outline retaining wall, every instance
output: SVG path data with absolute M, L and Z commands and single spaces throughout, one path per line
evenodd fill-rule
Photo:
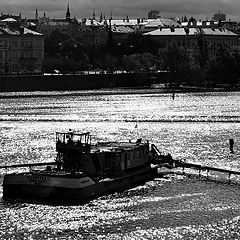
M 72 90 L 97 89 L 102 88 L 125 87 L 145 86 L 150 84 L 149 79 L 149 74 L 141 73 L 125 73 L 121 74 L 95 74 L 73 75 L 74 74 L 66 75 L 45 75 L 23 76 L 8 76 L 0 77 L 0 92 L 9 91 L 49 91 Z

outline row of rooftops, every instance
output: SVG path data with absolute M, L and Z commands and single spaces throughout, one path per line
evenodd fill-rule
M 98 26 L 107 25 L 105 24 L 110 25 L 110 21 L 111 21 L 111 25 L 124 26 L 133 26 L 131 27 L 138 26 L 154 26 L 158 25 L 163 26 L 169 25 L 167 26 L 173 26 L 177 27 L 178 26 L 180 27 L 181 25 L 172 19 L 164 18 L 160 18 L 156 19 L 126 19 L 128 20 L 122 19 L 116 19 L 106 20 L 106 19 L 102 21 L 101 22 L 95 19 L 88 19 L 80 20 L 82 19 L 77 19 L 78 22 L 83 24 L 86 25 L 94 25 Z
M 184 27 L 180 28 L 168 28 L 158 29 L 144 34 L 144 35 L 155 36 L 162 36 L 166 35 L 171 36 L 169 35 L 176 36 L 195 35 L 200 33 L 200 32 L 199 28 L 193 27 L 182 28 Z M 226 36 L 237 36 L 239 35 L 235 33 L 226 29 L 218 28 L 201 28 L 201 33 L 205 35 L 209 35 Z
M 146 19 L 127 19 L 129 20 L 121 19 L 107 19 L 100 21 L 96 19 L 88 18 L 90 19 L 79 19 L 75 18 L 70 22 L 65 19 L 49 19 L 46 21 L 38 23 L 41 24 L 51 25 L 60 24 L 67 24 L 72 23 L 89 26 L 99 26 L 110 25 L 111 21 L 111 25 L 122 26 L 137 27 L 135 26 L 143 27 L 147 27 L 145 28 L 152 27 L 160 26 L 164 27 L 169 26 L 177 27 L 192 26 L 205 27 L 218 26 L 220 21 L 212 21 L 214 20 L 208 21 L 195 21 L 197 20 L 192 21 L 182 22 L 169 18 Z M 222 25 L 226 24 L 231 25 L 238 25 L 238 23 L 236 22 L 222 21 L 220 24 Z
M 170 36 L 180 36 L 189 35 L 189 36 L 198 34 L 199 32 L 199 28 L 195 27 L 179 27 L 175 28 L 172 27 L 168 28 L 159 28 L 155 30 L 144 33 L 143 35 L 156 36 L 163 36 L 165 35 Z M 40 33 L 29 29 L 25 27 L 21 27 L 17 29 L 16 28 L 12 28 L 5 26 L 0 26 L 0 36 L 6 34 L 4 35 L 14 36 L 27 35 L 42 36 L 44 35 Z M 209 35 L 228 36 L 237 36 L 239 35 L 229 30 L 220 28 L 201 28 L 202 33 L 205 35 Z M 135 31 L 131 28 L 130 27 L 118 26 L 112 26 L 112 32 L 117 33 L 122 33 L 129 34 Z
M 36 7 L 35 18 L 32 19 L 22 18 L 21 13 L 18 15 L 4 14 L 2 13 L 0 17 L 0 21 L 6 22 L 13 21 L 18 21 L 25 22 L 38 25 L 41 24 L 47 24 L 52 25 L 62 23 L 68 24 L 71 23 L 75 23 L 83 25 L 91 26 L 95 26 L 110 25 L 110 20 L 112 25 L 133 27 L 140 26 L 150 27 L 155 26 L 172 26 L 177 27 L 185 26 L 189 24 L 200 26 L 204 26 L 215 25 L 219 23 L 219 21 L 228 22 L 226 20 L 226 15 L 219 12 L 219 13 L 215 14 L 212 20 L 201 21 L 201 20 L 197 21 L 192 17 L 188 19 L 186 15 L 181 20 L 178 18 L 163 18 L 159 15 L 159 11 L 152 11 L 149 13 L 154 13 L 154 17 L 151 18 L 152 14 L 148 15 L 148 18 L 130 18 L 127 16 L 121 19 L 113 19 L 112 14 L 108 20 L 101 12 L 101 16 L 97 19 L 94 9 L 92 17 L 88 18 L 84 18 L 80 19 L 75 17 L 70 19 L 70 7 L 68 2 L 66 16 L 65 18 L 53 18 L 47 17 L 45 11 L 41 18 L 38 14 L 38 10 Z M 239 24 L 233 21 L 231 24 Z M 221 18 L 223 14 L 225 17 Z
M 133 27 L 139 26 L 142 27 L 148 27 L 163 26 L 161 27 L 168 26 L 181 27 L 181 24 L 180 24 L 175 21 L 171 19 L 160 18 L 158 19 L 140 19 L 142 20 L 136 19 L 129 19 L 128 21 L 120 19 L 104 20 L 100 22 L 94 19 L 83 19 L 85 20 L 77 19 L 74 23 L 77 23 L 81 25 L 90 26 L 94 26 L 98 27 L 108 25 L 124 26 Z M 48 21 L 41 24 L 46 25 L 65 25 L 70 23 L 64 19 L 52 19 Z
M 181 22 L 177 20 L 169 18 L 146 19 L 145 18 L 137 19 L 129 19 L 131 18 L 123 19 L 107 19 L 99 20 L 91 18 L 85 19 L 87 18 L 81 19 L 74 18 L 70 20 L 70 21 L 66 19 L 54 19 L 56 18 L 51 19 L 47 17 L 43 18 L 38 19 L 40 20 L 33 19 L 30 19 L 26 20 L 28 24 L 36 25 L 41 24 L 51 25 L 64 24 L 74 23 L 83 25 L 92 26 L 99 26 L 110 25 L 110 21 L 111 21 L 111 25 L 124 26 L 128 26 L 132 27 L 137 26 L 151 27 L 162 26 L 162 27 L 166 26 L 170 26 L 179 27 L 188 25 L 203 26 L 209 26 L 218 24 L 218 22 L 216 21 L 195 21 Z M 9 17 L 10 18 L 0 19 L 0 22 L 5 23 L 13 23 L 18 21 L 15 18 Z M 22 20 L 20 21 L 26 21 Z
M 172 19 L 159 18 L 157 19 L 129 19 L 125 20 L 121 19 L 115 19 L 111 20 L 112 31 L 116 33 L 123 33 L 127 34 L 135 31 L 136 29 L 134 26 L 138 25 L 139 27 L 137 29 L 142 30 L 146 32 L 145 35 L 159 36 L 162 35 L 195 35 L 200 27 L 203 34 L 208 35 L 220 35 L 233 36 L 238 35 L 222 27 L 218 27 L 219 22 L 213 21 L 205 21 L 199 22 L 195 21 L 189 22 L 177 22 Z M 11 18 L 7 18 L 0 21 L 0 35 L 4 34 L 11 35 L 24 35 L 29 34 L 41 36 L 42 34 L 36 31 L 31 30 L 26 27 L 20 26 L 15 19 Z M 110 20 L 104 20 L 100 23 L 95 19 L 84 19 L 84 25 L 80 26 L 105 26 L 102 24 L 110 25 Z M 61 19 L 53 19 L 48 22 L 49 25 L 54 24 L 61 22 Z M 66 20 L 62 19 L 62 21 L 66 23 Z M 30 22 L 28 26 L 32 26 Z M 78 20 L 75 21 L 79 22 Z
M 231 31 L 227 29 L 221 28 L 217 28 L 211 27 L 213 28 L 204 27 L 206 28 L 203 27 L 199 29 L 199 27 L 176 27 L 178 28 L 171 27 L 167 27 L 163 28 L 159 27 L 159 28 L 149 32 L 143 33 L 143 35 L 156 36 L 166 36 L 164 35 L 171 36 L 184 36 L 186 35 L 193 36 L 200 33 L 200 32 L 205 35 L 209 35 L 214 36 L 212 35 L 223 36 L 238 36 L 238 34 Z M 122 33 L 130 33 L 135 31 L 128 27 L 118 26 L 113 26 L 111 30 L 115 33 L 121 32 Z

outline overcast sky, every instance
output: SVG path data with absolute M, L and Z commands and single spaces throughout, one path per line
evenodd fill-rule
M 113 18 L 119 18 L 127 15 L 130 17 L 147 17 L 147 13 L 151 10 L 159 10 L 162 17 L 180 17 L 186 15 L 189 17 L 193 16 L 197 18 L 206 19 L 206 18 L 210 19 L 214 13 L 220 11 L 226 14 L 228 19 L 230 18 L 236 20 L 240 20 L 240 0 L 0 0 L 0 8 L 2 13 L 7 13 L 18 14 L 21 12 L 24 17 L 33 18 L 37 6 L 40 16 L 42 16 L 44 11 L 47 16 L 58 18 L 65 17 L 67 5 L 69 1 L 71 17 L 81 18 L 86 17 L 91 17 L 94 9 L 96 13 L 96 17 L 100 16 L 101 12 L 105 13 L 107 18 L 112 10 Z

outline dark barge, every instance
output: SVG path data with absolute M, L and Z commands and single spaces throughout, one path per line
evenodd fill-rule
M 30 170 L 26 172 L 18 173 L 6 174 L 3 183 L 3 198 L 6 199 L 31 199 L 35 200 L 78 204 L 106 194 L 131 188 L 143 184 L 148 181 L 154 179 L 157 175 L 157 166 L 151 165 L 153 157 L 148 142 L 142 142 L 140 139 L 135 142 L 99 142 L 95 144 L 91 144 L 91 136 L 89 132 L 85 133 L 70 132 L 56 133 L 56 146 L 57 156 L 53 166 L 48 165 L 44 170 Z

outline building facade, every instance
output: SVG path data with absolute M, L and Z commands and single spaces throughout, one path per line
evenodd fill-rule
M 200 34 L 206 40 L 209 58 L 215 58 L 216 54 L 219 44 L 223 43 L 229 46 L 230 49 L 234 50 L 238 49 L 239 44 L 238 39 L 238 34 L 232 32 L 226 29 L 218 28 L 210 28 L 200 27 L 202 28 L 194 27 L 184 27 L 186 28 L 180 27 L 182 28 L 168 28 L 160 29 L 150 32 L 144 34 L 144 36 L 149 36 L 160 44 L 163 48 L 168 46 L 173 40 L 179 47 L 183 47 L 187 50 L 193 55 L 194 55 L 198 48 L 197 45 L 197 38 Z
M 0 29 L 0 74 L 7 74 L 30 73 L 40 73 L 42 69 L 42 66 L 44 58 L 44 35 L 33 31 L 21 26 L 1 26 Z

